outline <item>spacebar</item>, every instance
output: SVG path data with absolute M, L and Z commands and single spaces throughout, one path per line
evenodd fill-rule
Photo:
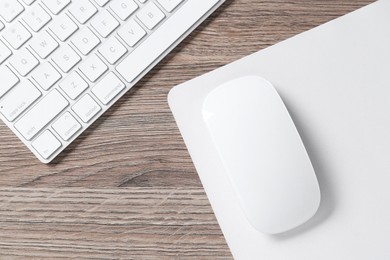
M 116 68 L 116 69 L 128 83 L 132 83 L 142 72 L 146 73 L 148 68 L 151 69 L 153 63 L 171 46 L 182 36 L 214 6 L 220 0 L 196 1 L 188 1 L 181 7 L 170 17 L 154 32 L 120 63 Z

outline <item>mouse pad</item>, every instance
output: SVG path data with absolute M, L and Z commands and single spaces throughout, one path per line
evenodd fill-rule
M 357 260 L 390 260 L 390 0 L 381 0 L 347 15 L 249 56 L 176 87 L 170 93 L 169 102 L 217 218 L 235 259 L 336 260 L 352 259 Z M 319 211 L 310 221 L 299 227 L 286 233 L 271 236 L 257 232 L 247 221 L 241 210 L 229 181 L 217 159 L 217 155 L 209 141 L 201 113 L 201 107 L 206 94 L 223 83 L 244 75 L 259 75 L 273 84 L 286 104 L 307 148 L 319 181 L 322 197 Z

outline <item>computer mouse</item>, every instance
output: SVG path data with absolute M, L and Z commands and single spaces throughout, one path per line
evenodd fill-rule
M 268 234 L 277 234 L 296 228 L 314 216 L 320 204 L 320 190 L 316 175 L 307 152 L 293 121 L 287 109 L 279 95 L 271 83 L 258 76 L 246 76 L 232 80 L 213 89 L 204 99 L 202 107 L 202 115 L 212 141 L 235 192 L 242 210 L 248 221 L 254 228 L 260 232 Z

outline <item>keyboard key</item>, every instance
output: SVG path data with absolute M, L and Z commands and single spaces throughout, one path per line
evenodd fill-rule
M 106 37 L 110 34 L 119 26 L 119 22 L 106 10 L 103 10 L 100 14 L 93 19 L 91 23 L 92 27 L 103 37 L 105 38 Z
M 15 70 L 23 77 L 30 73 L 39 63 L 39 61 L 25 48 L 19 51 L 14 55 L 10 61 L 10 63 Z
M 90 121 L 101 109 L 101 107 L 94 101 L 90 95 L 87 94 L 81 98 L 72 108 L 73 111 L 79 116 L 82 121 L 86 123 Z
M 152 2 L 150 2 L 144 6 L 137 14 L 137 16 L 144 25 L 150 30 L 151 30 L 155 27 L 165 18 L 165 14 Z
M 59 47 L 59 45 L 55 39 L 46 32 L 42 31 L 41 33 L 35 36 L 32 40 L 30 44 L 31 48 L 43 59 L 47 58 L 53 51 Z
M 0 41 L 0 64 L 2 64 L 7 58 L 11 56 L 12 52 L 9 49 L 4 43 Z
M 26 5 L 30 5 L 36 1 L 34 0 L 23 0 L 23 1 Z
M 63 42 L 69 38 L 74 32 L 78 30 L 78 26 L 65 14 L 61 15 L 62 16 L 56 17 L 56 18 L 50 26 L 50 30 Z
M 183 34 L 188 27 L 194 23 L 189 24 L 189 22 L 177 24 L 175 18 L 176 17 L 182 17 L 180 12 L 175 12 L 169 19 L 158 28 L 136 48 L 116 66 L 116 69 L 127 82 L 132 83 L 141 75 L 142 75 L 150 69 L 150 65 L 160 58 L 162 53 L 169 49 Z
M 132 14 L 134 13 L 134 11 L 138 9 L 138 5 L 132 0 L 114 0 L 110 5 L 110 7 L 119 18 L 124 21 Z
M 78 132 L 82 127 L 78 121 L 68 112 L 65 112 L 52 126 L 55 131 L 64 141 L 68 141 L 74 134 Z
M 0 98 L 6 93 L 19 82 L 19 79 L 10 69 L 5 66 L 1 66 L 0 69 L 0 78 L 1 82 L 0 87 Z
M 183 0 L 157 0 L 160 5 L 168 12 L 172 12 L 182 1 L 183 3 Z
M 73 72 L 69 74 L 69 76 L 64 79 L 59 85 L 62 90 L 72 99 L 74 100 L 83 92 L 88 88 L 88 84 L 77 72 L 73 71 Z
M 15 49 L 19 49 L 22 45 L 30 39 L 32 35 L 31 34 L 21 23 L 17 22 L 15 22 L 5 31 L 3 36 L 8 43 Z
M 111 37 L 98 49 L 99 53 L 111 64 L 113 64 L 117 62 L 127 51 L 127 50 L 115 37 Z
M 10 22 L 15 19 L 18 15 L 24 11 L 24 7 L 16 0 L 2 0 L 0 6 L 0 15 L 6 22 Z
M 106 105 L 124 89 L 125 89 L 125 86 L 113 72 L 111 72 L 105 76 L 99 83 L 95 85 L 92 89 L 93 94 L 105 105 Z
M 6 117 L 8 121 L 12 122 L 23 112 L 36 100 L 41 96 L 41 92 L 29 81 L 25 81 L 14 88 L 0 103 L 0 112 Z
M 36 5 L 30 9 L 29 9 L 25 15 L 24 14 L 23 19 L 28 26 L 34 31 L 37 32 L 45 25 L 51 20 L 51 16 L 48 14 L 46 12 L 40 5 Z
M 55 15 L 59 14 L 71 1 L 72 0 L 42 0 L 43 4 Z M 79 0 L 75 0 L 77 1 Z
M 69 9 L 70 13 L 82 24 L 86 22 L 98 11 L 96 7 L 88 0 L 78 0 L 74 2 L 73 2 Z
M 32 77 L 38 84 L 41 88 L 45 90 L 49 90 L 57 81 L 61 79 L 61 75 L 49 62 L 45 62 L 40 66 L 32 73 Z
M 32 145 L 37 152 L 45 159 L 47 159 L 54 153 L 62 146 L 61 142 L 48 130 L 47 130 L 35 140 L 32 143 Z
M 71 41 L 78 50 L 84 55 L 86 55 L 90 53 L 100 42 L 99 38 L 88 28 L 84 28 L 84 29 L 74 36 Z
M 17 121 L 14 126 L 21 134 L 26 140 L 30 140 L 51 121 L 69 105 L 68 101 L 58 92 L 59 91 L 55 89 L 44 97 L 30 110 L 18 121 Z
M 123 27 L 118 30 L 118 34 L 130 47 L 134 47 L 146 34 L 145 30 L 133 19 L 132 19 L 126 23 Z
M 110 0 L 94 0 L 98 5 L 102 7 L 106 5 Z
M 4 23 L 0 21 L 0 31 L 4 29 L 5 27 Z
M 82 64 L 81 64 L 79 68 L 86 77 L 92 82 L 94 82 L 108 70 L 108 68 L 104 62 L 96 55 L 92 55 Z
M 68 45 L 63 45 L 52 57 L 52 59 L 59 68 L 65 73 L 69 72 L 81 59 L 79 55 Z

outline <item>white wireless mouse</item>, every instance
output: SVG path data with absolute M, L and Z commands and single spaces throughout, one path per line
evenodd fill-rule
M 268 234 L 278 234 L 292 229 L 306 222 L 316 213 L 320 203 L 320 191 L 317 179 L 310 160 L 297 130 L 283 102 L 271 83 L 258 76 L 245 76 L 223 84 L 212 90 L 206 97 L 203 103 L 202 114 L 214 147 L 217 151 L 240 204 L 241 208 L 249 223 L 260 232 Z

